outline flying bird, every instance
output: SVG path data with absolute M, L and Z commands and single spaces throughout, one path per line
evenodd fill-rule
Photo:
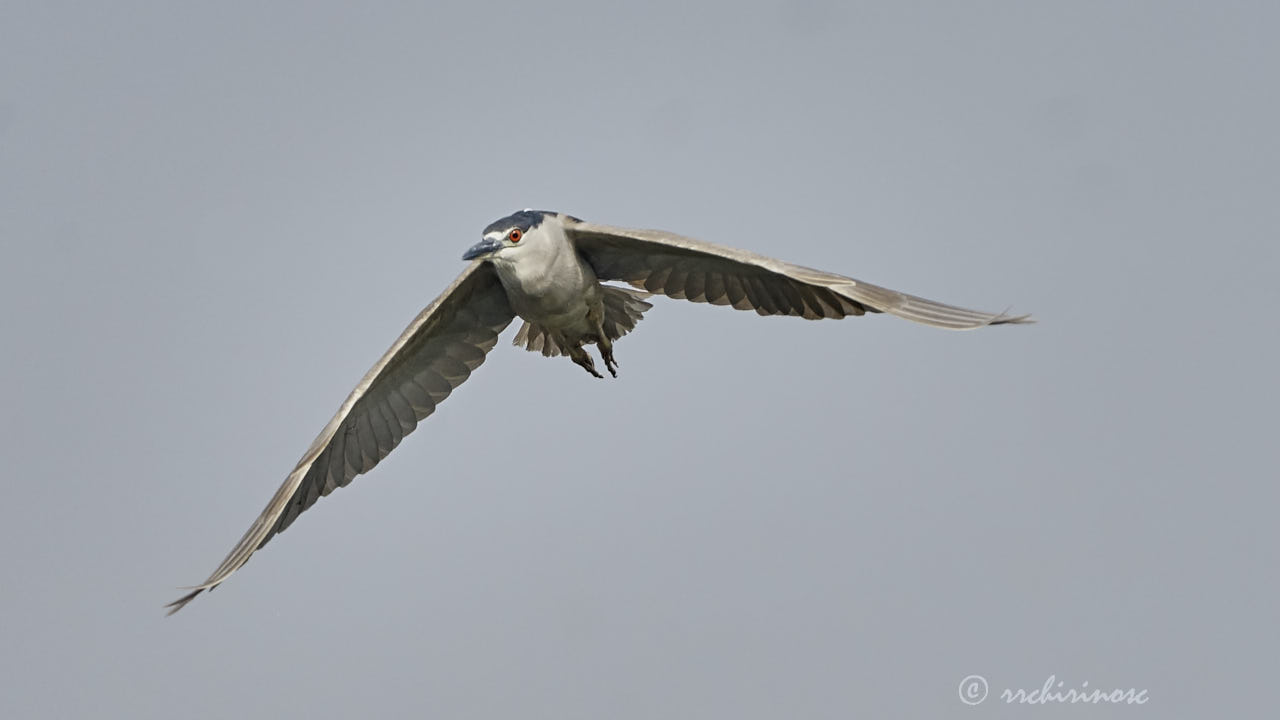
M 468 266 L 408 327 L 357 385 L 247 531 L 207 580 L 166 606 L 172 615 L 201 593 L 220 584 L 320 498 L 370 470 L 480 366 L 502 332 L 517 315 L 523 320 L 513 344 L 549 357 L 564 355 L 595 377 L 603 377 L 585 347 L 594 343 L 609 374 L 618 375 L 613 343 L 633 329 L 650 307 L 651 294 L 752 310 L 761 315 L 787 315 L 818 319 L 886 313 L 935 327 L 960 330 L 1031 321 L 1029 316 L 984 313 L 939 303 L 831 273 L 807 268 L 748 252 L 653 230 L 635 230 L 589 223 L 561 213 L 523 209 L 486 226 L 482 239 L 463 254 Z M 608 286 L 601 281 L 621 281 L 633 287 Z

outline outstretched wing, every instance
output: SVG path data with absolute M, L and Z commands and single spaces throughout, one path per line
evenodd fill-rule
M 753 310 L 762 315 L 793 315 L 811 319 L 836 318 L 873 312 L 885 312 L 920 323 L 948 329 L 971 329 L 989 325 L 1031 322 L 1030 316 L 987 313 L 944 304 L 830 273 L 791 264 L 756 254 L 655 230 L 636 230 L 587 223 L 564 217 L 567 234 L 601 280 L 621 280 L 648 291 L 676 298 Z
M 477 259 L 432 304 L 422 311 L 359 383 L 313 443 L 250 528 L 208 579 L 168 606 L 172 615 L 205 590 L 212 589 L 245 564 L 251 555 L 288 526 L 317 499 L 350 482 L 356 476 L 369 471 L 481 365 L 514 314 L 492 265 Z

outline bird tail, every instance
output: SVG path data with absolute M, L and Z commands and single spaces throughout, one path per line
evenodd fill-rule
M 604 295 L 604 313 L 603 328 L 609 340 L 615 340 L 630 332 L 642 318 L 644 313 L 654 306 L 645 300 L 652 294 L 628 288 L 603 285 Z
M 531 352 L 538 352 L 547 357 L 555 357 L 564 354 L 564 350 L 560 346 L 555 335 L 538 325 L 524 321 L 513 340 L 513 346 L 522 347 Z
M 604 310 L 603 329 L 609 340 L 616 340 L 632 330 L 652 304 L 646 301 L 652 293 L 602 284 Z M 513 339 L 513 345 L 550 357 L 567 354 L 569 349 L 561 336 L 536 324 L 525 321 Z

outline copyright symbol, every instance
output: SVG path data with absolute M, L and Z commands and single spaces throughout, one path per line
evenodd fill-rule
M 977 705 L 983 702 L 987 696 L 989 690 L 987 681 L 982 675 L 969 675 L 960 682 L 958 690 L 961 701 L 968 705 Z

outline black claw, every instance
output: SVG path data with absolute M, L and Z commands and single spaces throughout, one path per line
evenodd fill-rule
M 617 372 L 618 364 L 614 358 L 611 350 L 609 351 L 602 351 L 602 357 L 610 374 L 615 378 L 617 377 Z

